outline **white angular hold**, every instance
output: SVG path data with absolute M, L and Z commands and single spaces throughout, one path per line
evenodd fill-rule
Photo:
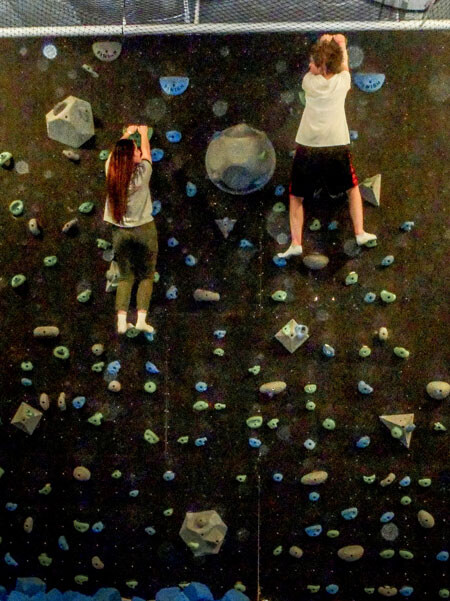
M 405 447 L 409 448 L 411 440 L 412 432 L 414 428 L 414 414 L 395 414 L 391 415 L 385 415 L 379 416 L 380 420 L 391 432 L 393 428 L 399 428 L 402 430 L 402 434 L 399 440 Z M 411 430 L 407 428 L 411 426 L 413 427 Z
M 18 428 L 31 435 L 34 431 L 38 425 L 43 414 L 38 410 L 26 403 L 22 402 L 17 410 L 10 423 Z
M 259 390 L 262 394 L 266 394 L 272 396 L 278 394 L 282 392 L 286 389 L 286 383 L 282 381 L 275 381 L 267 383 L 260 386 Z
M 212 510 L 198 512 L 187 512 L 182 526 L 179 533 L 181 537 L 196 557 L 211 554 L 217 554 L 220 550 L 228 528 L 216 511 Z
M 321 470 L 317 470 L 319 471 L 314 471 L 304 475 L 301 479 L 301 483 L 305 485 L 316 485 L 324 483 L 328 477 L 328 472 Z
M 295 352 L 309 337 L 309 330 L 307 326 L 302 324 L 298 324 L 294 319 L 292 319 L 275 334 L 275 338 L 291 353 Z
M 225 239 L 227 239 L 229 235 L 229 234 L 233 229 L 237 220 L 235 219 L 231 219 L 227 217 L 225 217 L 221 219 L 216 219 L 215 222 L 223 235 Z
M 381 183 L 381 174 L 376 174 L 375 176 L 365 179 L 359 186 L 362 198 L 366 201 L 374 206 L 379 207 L 380 205 Z
M 450 392 L 450 384 L 446 382 L 442 381 L 432 381 L 427 384 L 426 389 L 429 396 L 436 400 L 442 400 L 449 396 Z
M 69 96 L 60 102 L 50 111 L 46 114 L 47 132 L 49 138 L 75 148 L 80 147 L 95 134 L 93 115 L 90 103 L 74 96 Z
M 202 289 L 196 289 L 193 294 L 194 298 L 196 301 L 205 302 L 209 301 L 216 302 L 220 300 L 220 295 L 219 293 L 208 290 Z
M 122 47 L 122 43 L 115 41 L 105 41 L 107 40 L 93 43 L 92 48 L 94 54 L 96 58 L 103 62 L 111 62 L 117 59 L 121 53 Z

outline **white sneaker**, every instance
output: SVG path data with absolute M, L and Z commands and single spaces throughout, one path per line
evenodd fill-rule
M 302 245 L 297 245 L 291 244 L 287 250 L 283 252 L 279 253 L 277 253 L 277 257 L 280 258 L 288 258 L 292 256 L 300 256 L 303 252 Z

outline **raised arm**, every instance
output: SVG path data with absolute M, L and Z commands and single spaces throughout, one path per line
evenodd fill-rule
M 148 125 L 140 125 L 136 128 L 141 137 L 141 150 L 142 160 L 147 160 L 151 162 L 151 151 L 150 142 L 148 138 Z
M 128 139 L 131 135 L 137 131 L 138 127 L 137 125 L 128 125 L 126 129 L 121 138 L 122 139 Z
M 346 37 L 342 34 L 336 34 L 332 36 L 332 37 L 341 48 L 342 50 L 343 55 L 342 66 L 342 70 L 350 71 L 349 66 L 348 60 L 347 43 Z

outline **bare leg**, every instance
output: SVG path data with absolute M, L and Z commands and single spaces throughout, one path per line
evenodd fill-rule
M 303 198 L 290 195 L 290 205 L 289 212 L 291 236 L 291 245 L 284 253 L 278 253 L 278 257 L 283 258 L 287 258 L 291 256 L 302 255 L 302 239 L 304 220 Z
M 363 245 L 370 241 L 377 239 L 376 235 L 368 233 L 364 231 L 363 205 L 361 196 L 359 186 L 355 186 L 347 191 L 349 202 L 349 210 L 357 243 L 359 245 Z

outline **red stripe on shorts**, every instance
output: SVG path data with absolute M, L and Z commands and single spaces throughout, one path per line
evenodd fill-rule
M 355 171 L 354 166 L 353 168 L 352 156 L 349 150 L 348 152 L 348 156 L 351 174 L 353 187 L 357 186 L 359 183 L 358 178 Z

